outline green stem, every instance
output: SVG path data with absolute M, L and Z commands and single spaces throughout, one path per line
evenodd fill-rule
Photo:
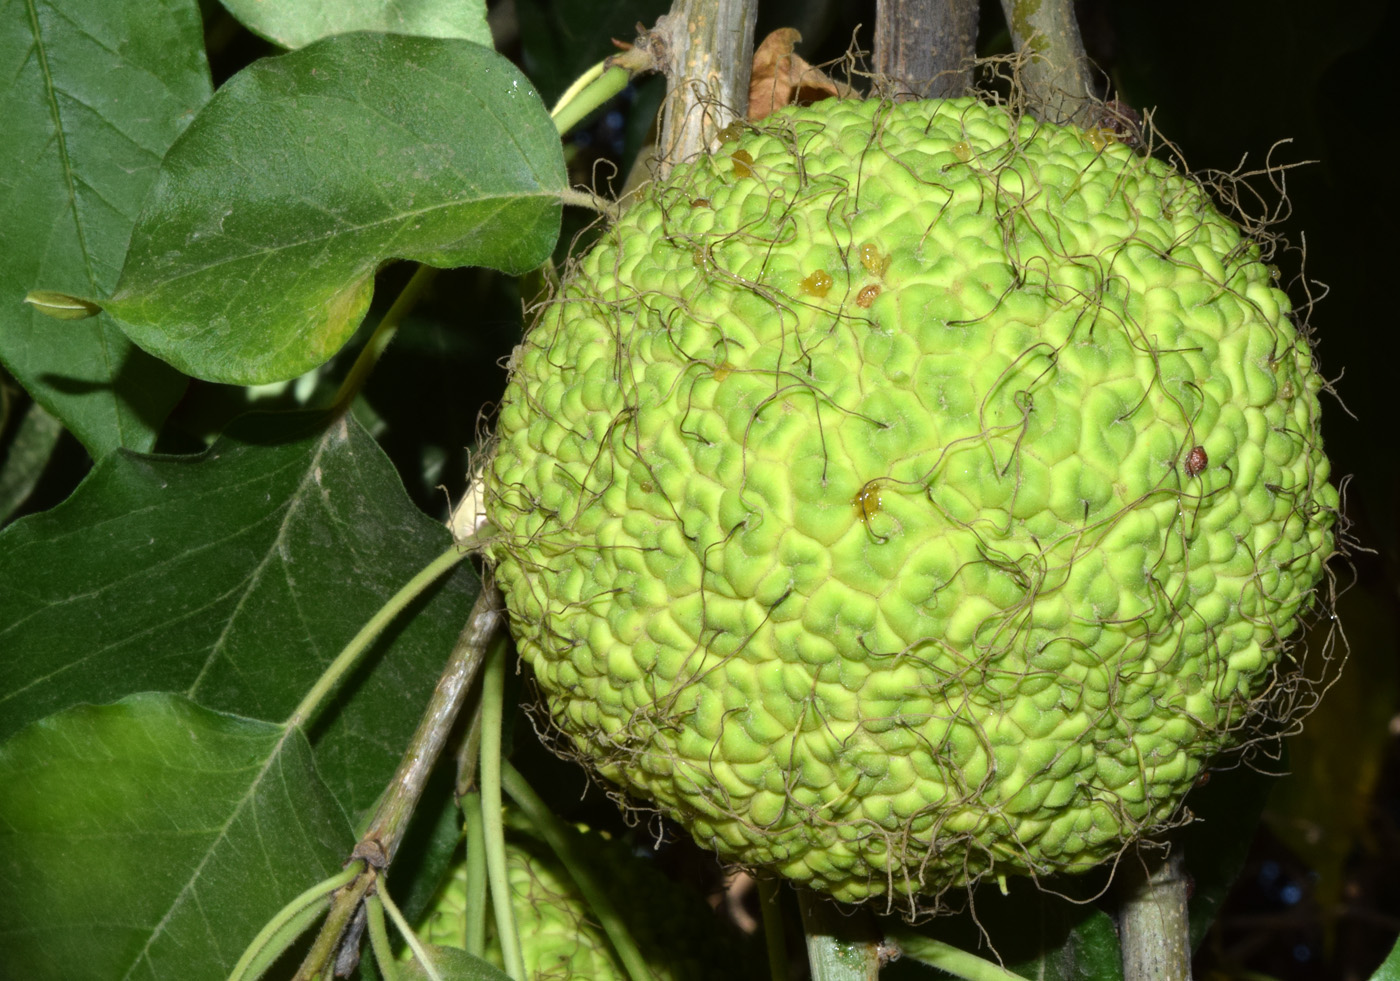
M 355 862 L 352 867 L 358 868 L 358 874 L 333 897 L 330 911 L 321 929 L 292 981 L 313 981 L 320 978 L 332 967 L 341 938 L 371 886 L 377 881 L 378 872 L 363 862 Z
M 1031 101 L 1029 108 L 1037 118 L 1050 122 L 1083 124 L 1095 89 L 1078 24 L 1073 0 L 1001 0 L 1004 15 L 1017 51 L 1022 57 L 1019 79 Z
M 551 111 L 551 115 L 561 136 L 565 135 L 589 115 L 624 90 L 631 78 L 631 73 L 622 67 L 610 65 L 611 59 L 606 59 L 593 66 L 571 85 Z
M 395 617 L 421 594 L 436 580 L 471 554 L 473 542 L 468 540 L 456 543 L 436 558 L 416 575 L 384 604 L 335 658 L 284 724 L 289 727 L 304 727 L 310 723 L 326 698 Z
M 260 978 L 272 965 L 323 912 L 329 904 L 331 894 L 351 882 L 363 869 L 363 863 L 352 863 L 340 873 L 321 882 L 307 890 L 287 904 L 266 924 L 249 945 L 231 972 L 229 981 Z
M 479 793 L 473 792 L 461 799 L 464 822 L 464 836 L 466 840 L 465 935 L 463 947 L 471 955 L 479 958 L 484 957 L 486 941 L 487 868 L 481 806 Z
M 762 876 L 757 881 L 770 973 L 770 981 L 786 981 L 789 973 L 781 899 L 781 881 Z
M 965 981 L 1026 981 L 1023 977 L 1007 970 L 999 965 L 943 942 L 932 939 L 913 932 L 896 929 L 888 936 L 904 954 L 922 963 L 936 968 Z
M 1142 847 L 1125 855 L 1118 868 L 1122 892 L 1119 922 L 1119 932 L 1125 981 L 1189 981 L 1191 974 L 1191 954 L 1188 907 L 1188 878 L 1184 869 L 1184 851 L 1180 842 L 1175 842 L 1167 855 Z
M 386 882 L 382 879 L 375 900 L 382 906 L 408 944 L 414 955 L 431 981 L 443 981 L 442 977 L 429 954 L 389 894 Z
M 357 357 L 350 371 L 342 383 L 332 405 L 332 413 L 339 414 L 345 412 L 360 392 L 377 362 L 392 340 L 402 322 L 417 304 L 440 270 L 420 264 L 379 323 Z
M 603 928 L 629 977 L 634 981 L 650 981 L 652 973 L 619 912 L 575 849 L 569 837 L 543 800 L 536 794 L 521 774 L 508 762 L 503 761 L 501 767 L 503 788 L 561 861 L 593 915 Z
M 389 940 L 384 920 L 384 907 L 377 893 L 366 901 L 369 936 L 379 970 L 385 981 L 398 981 L 397 966 Z M 380 889 L 385 888 L 382 879 Z
M 480 776 L 482 819 L 486 848 L 488 880 L 505 970 L 516 981 L 526 981 L 523 958 L 514 918 L 504 843 L 501 784 L 502 758 L 502 733 L 506 650 L 504 644 L 495 647 L 488 657 L 482 683 L 482 728 Z

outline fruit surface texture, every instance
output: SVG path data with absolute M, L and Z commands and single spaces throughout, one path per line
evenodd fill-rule
M 564 830 L 580 861 L 586 862 L 617 911 L 655 981 L 705 981 L 716 978 L 747 978 L 740 947 L 731 935 L 704 929 L 716 919 L 701 895 L 680 889 L 647 859 L 631 851 L 625 842 L 583 829 Z M 599 919 L 559 858 L 527 824 L 507 818 L 509 831 L 505 850 L 511 902 L 528 981 L 628 981 L 629 976 Z M 469 909 L 466 861 L 459 861 L 435 898 L 416 933 L 425 943 L 464 948 L 467 918 L 482 911 Z M 504 963 L 494 919 L 487 917 L 486 959 L 500 968 Z
M 1218 211 L 1202 186 L 1103 134 L 1049 125 L 971 99 L 927 102 L 832 101 L 776 114 L 655 186 L 583 258 L 516 352 L 487 480 L 492 557 L 517 639 L 557 726 L 600 776 L 674 818 L 727 859 L 769 870 L 848 900 L 933 895 L 984 876 L 1082 871 L 1113 857 L 1132 837 L 1180 817 L 1181 799 L 1213 756 L 1246 736 L 1286 681 L 1278 671 L 1332 552 L 1337 499 L 1319 437 L 1319 374 L 1258 246 Z

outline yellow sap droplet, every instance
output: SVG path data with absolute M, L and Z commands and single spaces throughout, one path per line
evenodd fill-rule
M 709 271 L 713 266 L 713 258 L 708 247 L 698 246 L 692 251 L 692 257 L 694 265 L 702 270 Z
M 752 167 L 753 159 L 751 155 L 746 150 L 740 149 L 734 152 L 731 156 L 733 163 L 733 170 L 734 176 L 742 178 L 754 176 Z
M 881 278 L 890 265 L 891 257 L 882 253 L 878 246 L 873 243 L 864 243 L 859 250 L 860 261 L 869 273 Z
M 1109 131 L 1099 127 L 1095 127 L 1086 131 L 1085 136 L 1090 145 L 1097 151 L 1101 151 L 1107 146 L 1115 142 L 1113 134 Z
M 960 141 L 952 145 L 952 151 L 957 158 L 962 162 L 966 162 L 971 159 L 972 153 L 972 148 L 966 141 Z
M 803 279 L 801 286 L 805 293 L 818 297 L 826 296 L 834 282 L 829 273 L 823 269 L 818 269 Z
M 856 298 L 856 305 L 865 310 L 870 307 L 881 292 L 881 287 L 877 284 L 868 284 L 859 291 Z
M 854 497 L 852 503 L 856 510 L 857 517 L 868 526 L 871 520 L 882 511 L 881 484 L 880 480 L 873 480 L 866 483 Z
M 712 374 L 713 379 L 717 382 L 722 382 L 730 375 L 733 370 L 733 366 L 726 362 L 719 365 L 714 368 Z
M 720 130 L 718 137 L 721 143 L 725 143 L 734 142 L 741 138 L 744 132 L 744 124 L 739 120 L 734 120 Z

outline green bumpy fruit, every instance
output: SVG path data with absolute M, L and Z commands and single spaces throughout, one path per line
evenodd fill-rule
M 613 906 L 655 981 L 707 981 L 717 977 L 742 979 L 754 973 L 746 970 L 744 953 L 733 935 L 726 933 L 701 896 L 676 885 L 650 861 L 632 852 L 625 842 L 583 829 L 570 829 L 570 843 L 578 860 L 586 862 Z M 510 819 L 505 849 L 508 881 L 526 977 L 532 981 L 628 981 L 629 976 L 598 917 L 558 857 L 524 822 Z M 457 864 L 415 931 L 424 943 L 461 948 L 466 944 L 467 868 L 465 859 Z M 494 918 L 488 915 L 486 958 L 500 968 L 503 960 Z
M 1238 739 L 1283 684 L 1274 670 L 1330 556 L 1337 500 L 1319 438 L 1319 375 L 1256 244 L 1219 213 L 1199 184 L 1101 134 L 1040 123 L 973 100 L 900 103 L 841 101 L 781 112 L 655 187 L 601 238 L 517 350 L 486 480 L 492 556 L 518 641 L 558 727 L 601 776 L 658 807 L 728 859 L 773 871 L 844 899 L 931 895 L 985 875 L 1079 872 L 1113 857 L 1128 839 L 1172 820 L 1206 762 Z

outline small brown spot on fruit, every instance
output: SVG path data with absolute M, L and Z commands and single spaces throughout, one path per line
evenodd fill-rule
M 1197 445 L 1190 450 L 1185 458 L 1184 467 L 1185 472 L 1188 477 L 1196 477 L 1208 467 L 1208 456 L 1203 446 Z
M 879 295 L 881 291 L 879 284 L 867 284 L 858 293 L 855 301 L 858 306 L 864 309 L 868 309 Z

